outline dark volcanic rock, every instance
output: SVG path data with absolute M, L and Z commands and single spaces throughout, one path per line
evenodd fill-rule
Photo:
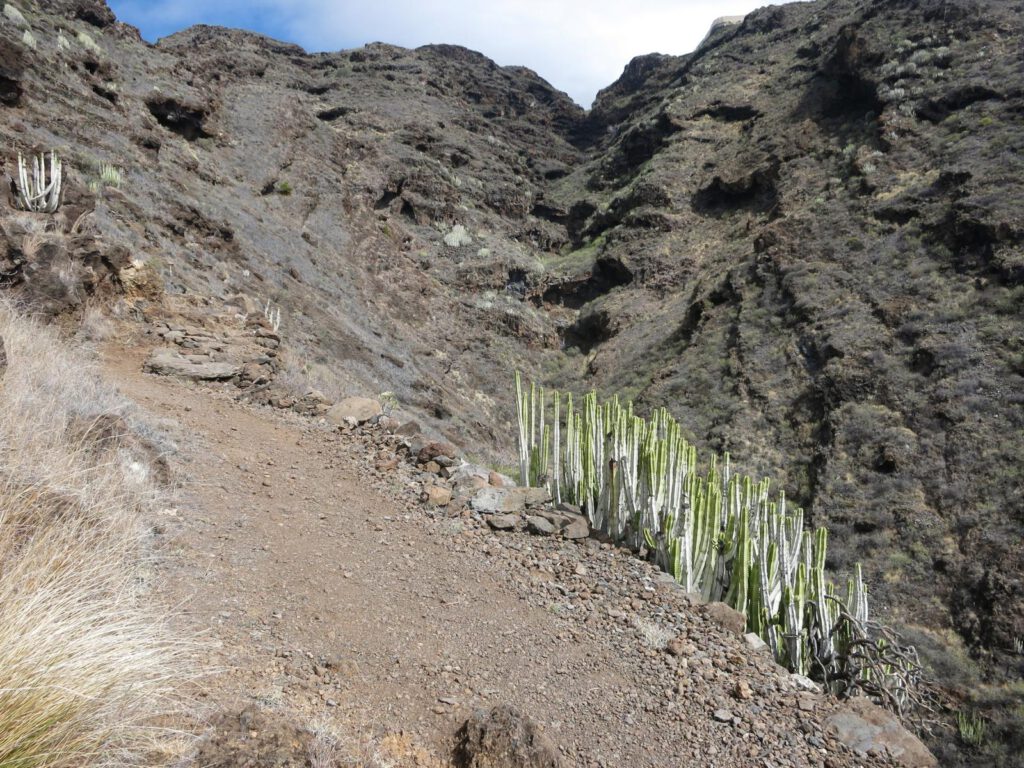
M 556 748 L 531 719 L 507 705 L 500 705 L 489 711 L 478 711 L 465 722 L 458 735 L 459 741 L 456 752 L 456 764 L 462 768 L 556 768 L 561 765 Z

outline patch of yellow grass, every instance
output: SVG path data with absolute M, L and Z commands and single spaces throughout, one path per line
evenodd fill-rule
M 104 430 L 101 444 L 91 424 L 129 425 L 129 404 L 101 381 L 88 361 L 63 345 L 52 331 L 20 318 L 8 307 L 0 305 L 0 335 L 4 340 L 10 365 L 0 383 L 0 768 L 48 768 L 151 764 L 161 736 L 152 719 L 165 709 L 176 680 L 181 680 L 184 646 L 177 644 L 161 619 L 139 600 L 143 546 L 142 514 L 153 497 L 144 457 L 133 455 L 129 443 Z

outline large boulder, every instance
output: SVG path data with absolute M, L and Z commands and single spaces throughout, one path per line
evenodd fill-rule
M 180 354 L 171 349 L 161 348 L 153 351 L 144 366 L 146 371 L 157 374 L 175 376 L 195 380 L 226 380 L 234 378 L 240 371 L 240 366 L 229 362 L 195 359 Z
M 523 511 L 529 506 L 550 502 L 551 498 L 549 491 L 544 488 L 518 487 L 492 487 L 488 486 L 478 490 L 471 500 L 470 505 L 474 511 L 484 513 L 506 513 Z
M 337 403 L 326 412 L 325 417 L 328 422 L 337 426 L 344 426 L 350 418 L 358 424 L 362 424 L 382 415 L 382 407 L 377 400 L 369 398 L 355 396 L 346 398 Z
M 508 705 L 500 705 L 488 711 L 478 709 L 459 730 L 455 764 L 461 768 L 557 768 L 560 764 L 557 750 L 550 740 L 530 718 Z
M 931 768 L 937 765 L 937 760 L 917 737 L 905 729 L 893 715 L 864 697 L 855 697 L 846 702 L 826 720 L 825 729 L 860 755 L 888 756 L 905 768 Z

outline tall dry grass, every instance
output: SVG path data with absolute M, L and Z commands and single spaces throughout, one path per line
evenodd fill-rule
M 187 649 L 176 642 L 158 613 L 146 605 L 140 593 L 145 548 L 142 518 L 154 495 L 146 458 L 132 447 L 130 405 L 99 378 L 90 363 L 59 340 L 54 332 L 19 317 L 9 306 L 0 305 L 0 335 L 5 341 L 9 365 L 0 387 L 0 768 L 44 768 L 153 764 L 159 760 L 163 730 L 155 728 L 155 719 L 171 702 L 176 682 L 183 679 Z

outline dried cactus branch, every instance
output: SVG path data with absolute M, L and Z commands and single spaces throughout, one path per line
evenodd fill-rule
M 923 725 L 927 716 L 936 712 L 936 697 L 924 675 L 924 670 L 917 652 L 913 646 L 904 644 L 902 638 L 891 628 L 877 622 L 857 617 L 837 598 L 830 596 L 825 599 L 835 607 L 838 616 L 831 633 L 836 637 L 845 637 L 844 641 L 835 643 L 836 651 L 829 657 L 819 654 L 815 655 L 817 670 L 827 688 L 842 697 L 865 695 L 896 714 L 908 724 Z

